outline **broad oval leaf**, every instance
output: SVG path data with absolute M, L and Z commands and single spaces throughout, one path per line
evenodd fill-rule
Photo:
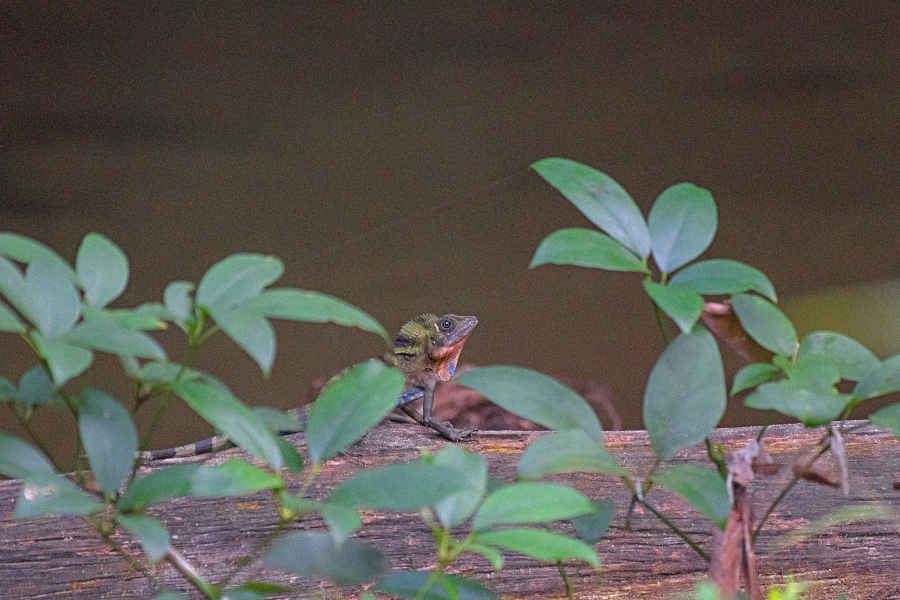
M 25 373 L 20 379 L 15 395 L 16 402 L 27 407 L 55 404 L 61 402 L 61 398 L 57 393 L 53 381 L 43 365 L 39 364 Z
M 27 330 L 25 326 L 14 312 L 7 307 L 3 302 L 0 302 L 0 331 L 18 333 L 23 333 Z
M 415 510 L 432 505 L 454 494 L 467 489 L 468 482 L 462 473 L 453 468 L 419 462 L 404 464 L 397 464 L 357 473 L 337 486 L 328 499 L 328 503 L 397 511 Z
M 52 475 L 55 471 L 48 459 L 40 452 L 25 442 L 13 436 L 0 432 L 0 474 L 15 479 L 24 479 L 36 475 Z
M 704 328 L 698 326 L 689 334 L 682 334 L 667 347 L 651 371 L 644 397 L 643 416 L 654 450 L 663 459 L 671 458 L 678 450 L 700 442 L 715 428 L 724 411 L 726 402 L 726 390 L 723 366 L 715 340 Z
M 482 455 L 467 452 L 455 445 L 448 445 L 434 456 L 434 465 L 445 466 L 458 470 L 463 477 L 467 486 L 464 490 L 443 499 L 434 506 L 434 511 L 440 522 L 447 527 L 453 527 L 459 525 L 473 513 L 484 496 L 487 486 L 487 463 Z
M 215 428 L 225 434 L 232 442 L 265 461 L 275 469 L 282 468 L 282 456 L 276 440 L 261 418 L 232 395 L 209 384 L 191 381 L 180 381 L 170 384 L 170 389 L 187 403 L 190 407 Z
M 703 310 L 703 298 L 696 292 L 690 289 L 672 285 L 663 285 L 644 279 L 643 285 L 647 293 L 656 305 L 676 323 L 683 333 L 689 333 L 698 320 Z
M 702 514 L 713 520 L 720 529 L 724 529 L 731 510 L 731 504 L 723 478 L 714 470 L 690 464 L 672 465 L 664 471 L 653 476 L 653 481 L 676 493 Z
M 16 518 L 27 518 L 51 515 L 80 515 L 94 513 L 103 509 L 103 505 L 63 476 L 54 474 L 32 474 L 23 481 L 14 514 Z
M 745 390 L 770 381 L 776 377 L 781 373 L 781 369 L 769 363 L 753 363 L 742 368 L 737 372 L 734 378 L 731 391 L 731 397 Z
M 89 307 L 85 310 L 85 319 L 98 315 L 111 319 L 121 327 L 135 331 L 158 330 L 167 328 L 166 321 L 174 320 L 174 316 L 161 303 L 149 302 L 130 309 L 97 309 Z
M 427 571 L 407 571 L 390 573 L 374 585 L 373 589 L 383 594 L 398 598 L 425 600 L 500 600 L 500 596 L 495 593 L 476 580 L 468 579 L 453 575 L 437 574 Z M 429 582 L 433 583 L 427 591 L 422 591 Z M 456 594 L 452 594 L 447 589 L 453 589 Z
M 311 459 L 315 462 L 322 462 L 331 458 L 348 446 L 362 437 L 366 431 L 381 421 L 397 405 L 397 398 L 403 389 L 404 377 L 400 372 L 387 366 L 379 360 L 372 359 L 349 368 L 328 382 L 311 409 L 306 430 L 306 438 Z
M 731 297 L 731 303 L 737 316 L 746 332 L 763 347 L 777 354 L 788 356 L 793 355 L 798 342 L 795 328 L 788 318 L 775 306 L 766 300 L 758 296 L 747 294 L 738 294 Z
M 668 188 L 661 193 L 655 202 L 648 216 L 648 224 L 654 259 L 662 272 L 671 273 L 704 252 L 711 243 L 717 229 L 717 209 L 711 194 L 706 190 L 690 183 L 679 183 Z
M 863 378 L 854 388 L 853 395 L 858 398 L 872 398 L 894 392 L 900 391 L 900 355 L 896 355 L 885 360 L 877 367 Z
M 593 508 L 589 500 L 574 489 L 556 484 L 527 482 L 513 484 L 502 488 L 489 495 L 473 518 L 472 525 L 473 530 L 484 530 L 497 524 L 531 523 L 565 519 L 591 513 Z
M 137 433 L 129 412 L 111 396 L 99 390 L 88 388 L 82 391 L 78 399 L 78 421 L 80 436 L 96 480 L 102 490 L 112 496 L 130 474 L 137 448 Z
M 264 255 L 240 253 L 232 255 L 213 265 L 202 278 L 197 288 L 196 302 L 208 308 L 216 306 L 223 308 L 230 308 L 258 295 L 262 289 L 279 278 L 283 272 L 283 264 L 277 257 Z
M 8 232 L 0 233 L 0 257 L 6 256 L 22 263 L 30 263 L 36 261 L 41 261 L 54 264 L 65 273 L 66 278 L 73 282 L 77 281 L 77 276 L 66 261 L 50 248 L 25 236 Z
M 480 543 L 500 546 L 540 560 L 549 561 L 559 561 L 572 558 L 582 560 L 596 568 L 600 566 L 599 559 L 592 547 L 581 541 L 540 529 L 526 528 L 513 528 L 479 533 L 477 539 Z
M 473 369 L 464 373 L 454 381 L 459 384 L 472 388 L 503 408 L 551 429 L 562 430 L 581 429 L 600 443 L 603 439 L 603 431 L 595 412 L 580 396 L 554 379 L 530 369 L 511 366 L 491 366 Z
M 216 307 L 210 307 L 210 313 L 218 326 L 236 343 L 252 357 L 267 377 L 275 360 L 276 345 L 275 332 L 271 325 L 266 318 L 255 313 L 240 308 L 228 309 Z
M 701 294 L 719 295 L 732 294 L 753 290 L 774 302 L 778 301 L 774 287 L 769 279 L 760 271 L 741 262 L 725 259 L 711 259 L 689 265 L 674 275 L 670 280 L 670 284 L 690 288 Z
M 745 405 L 752 408 L 775 410 L 783 414 L 795 417 L 809 427 L 816 427 L 830 422 L 838 417 L 851 399 L 850 395 L 842 394 L 832 391 L 802 387 L 790 380 L 763 384 L 746 398 Z
M 543 435 L 537 439 L 527 448 L 520 458 L 517 471 L 518 477 L 526 479 L 537 479 L 548 474 L 578 472 L 599 472 L 616 475 L 624 475 L 625 471 L 600 443 L 583 431 L 577 430 L 554 432 Z
M 329 503 L 322 503 L 319 509 L 331 535 L 336 544 L 340 545 L 362 526 L 361 520 L 356 509 L 339 504 Z
M 81 314 L 82 306 L 77 290 L 64 269 L 56 263 L 46 262 L 41 259 L 30 263 L 25 273 L 25 288 L 29 305 L 28 316 L 33 319 L 40 332 L 49 338 L 57 337 L 71 330 Z
M 860 381 L 880 365 L 879 359 L 868 349 L 857 341 L 842 334 L 829 331 L 817 331 L 808 335 L 801 343 L 797 353 L 798 360 L 809 355 L 823 355 L 830 359 L 838 368 L 841 378 L 854 381 Z
M 24 277 L 17 266 L 0 255 L 0 291 L 17 310 L 27 319 L 33 323 L 37 322 L 35 317 L 32 312 L 33 307 L 31 301 L 29 292 L 26 286 Z
M 894 433 L 894 435 L 900 437 L 900 403 L 884 407 L 869 415 L 869 420 L 874 424 L 878 426 L 891 429 Z
M 151 562 L 156 562 L 165 556 L 168 551 L 170 540 L 169 534 L 161 522 L 151 517 L 144 515 L 119 515 L 116 520 L 136 538 Z
M 650 251 L 650 238 L 646 223 L 640 211 L 626 191 L 612 178 L 592 168 L 568 159 L 560 158 L 545 158 L 533 164 L 532 168 L 551 185 L 557 189 L 585 215 L 591 222 L 642 258 L 646 258 Z
M 190 294 L 195 287 L 193 283 L 186 281 L 173 281 L 167 285 L 164 291 L 164 303 L 166 307 L 176 318 L 179 322 L 183 323 L 190 318 L 192 311 L 192 302 Z
M 594 512 L 574 518 L 571 521 L 576 531 L 578 538 L 590 545 L 597 543 L 606 533 L 615 513 L 615 504 L 610 501 L 601 499 L 592 501 Z
M 545 264 L 561 264 L 595 268 L 614 271 L 637 272 L 648 272 L 645 264 L 623 245 L 603 233 L 584 228 L 568 228 L 555 231 L 543 239 L 536 251 L 529 266 L 531 268 Z
M 84 238 L 77 253 L 76 262 L 76 272 L 80 283 L 84 291 L 85 301 L 88 305 L 101 308 L 120 295 L 125 288 L 128 279 L 129 269 L 127 258 L 120 248 L 106 237 L 97 233 L 89 233 Z
M 80 347 L 97 350 L 113 354 L 163 360 L 167 359 L 165 353 L 159 344 L 151 337 L 145 333 L 126 328 L 114 319 L 100 312 L 94 312 L 73 329 L 58 339 L 62 342 Z
M 190 485 L 190 496 L 212 496 L 216 497 L 227 496 L 244 495 L 267 489 L 279 488 L 283 486 L 282 480 L 277 476 L 271 474 L 240 459 L 231 459 L 220 465 L 208 467 L 202 466 L 194 472 Z
M 339 299 L 322 293 L 289 288 L 264 290 L 260 295 L 243 303 L 242 308 L 262 315 L 266 317 L 316 323 L 332 322 L 344 326 L 353 326 L 379 335 L 387 341 L 390 341 L 388 333 L 375 319 L 360 309 Z
M 386 567 L 386 560 L 377 549 L 353 540 L 346 540 L 343 544 L 337 545 L 329 534 L 318 532 L 294 532 L 280 537 L 274 541 L 265 554 L 265 561 L 268 566 L 308 577 L 328 579 L 339 585 L 361 584 L 373 580 L 384 572 Z
M 117 509 L 126 512 L 139 512 L 151 504 L 176 497 L 190 496 L 195 474 L 201 465 L 193 464 L 182 464 L 164 467 L 132 481 L 117 503 Z
M 60 387 L 69 380 L 85 371 L 90 365 L 94 356 L 90 350 L 55 339 L 46 338 L 36 331 L 31 332 L 31 338 L 39 352 L 46 361 L 56 387 Z

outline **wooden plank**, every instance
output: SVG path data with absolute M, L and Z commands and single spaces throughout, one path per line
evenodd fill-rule
M 869 426 L 846 436 L 851 492 L 845 499 L 838 490 L 806 482 L 798 484 L 772 516 L 757 545 L 763 585 L 780 582 L 789 574 L 813 583 L 811 597 L 900 598 L 900 535 L 897 522 L 865 521 L 835 527 L 793 546 L 783 547 L 783 535 L 844 505 L 884 505 L 900 512 L 900 493 L 893 485 L 900 477 L 900 455 L 897 438 Z M 72 517 L 14 520 L 11 516 L 19 488 L 18 481 L 2 481 L 0 487 L 0 597 L 26 599 L 151 597 L 154 591 L 145 578 L 131 570 L 81 519 Z M 687 590 L 706 573 L 707 564 L 649 513 L 637 510 L 630 530 L 624 529 L 624 512 L 630 498 L 618 479 L 589 473 L 558 477 L 593 498 L 608 498 L 617 505 L 617 514 L 607 538 L 596 545 L 604 568 L 598 576 L 582 563 L 566 565 L 577 598 L 663 598 L 672 592 Z M 276 526 L 272 505 L 264 493 L 248 497 L 215 499 L 177 499 L 154 507 L 148 512 L 165 522 L 178 549 L 213 582 L 221 579 Z M 437 452 L 445 443 L 416 426 L 385 424 L 372 431 L 347 456 L 328 462 L 310 491 L 319 498 L 356 470 L 416 459 L 422 448 Z M 422 569 L 435 565 L 431 534 L 417 516 L 366 512 L 359 538 L 382 549 L 395 570 Z M 556 568 L 509 552 L 503 572 L 493 573 L 485 559 L 466 554 L 456 567 L 510 598 L 560 597 L 564 591 Z M 483 432 L 464 447 L 487 456 L 491 476 L 510 481 L 523 448 L 544 432 L 498 432 Z M 766 446 L 777 462 L 790 463 L 812 448 L 823 432 L 794 425 L 771 426 L 765 438 Z M 646 432 L 608 432 L 607 445 L 633 473 L 645 474 L 654 458 Z M 708 549 L 712 524 L 665 490 L 653 489 L 649 499 Z M 776 476 L 751 484 L 756 514 L 760 514 L 791 476 L 787 467 Z M 733 451 L 757 434 L 758 428 L 717 429 L 712 438 Z M 329 585 L 264 570 L 264 576 L 309 590 L 332 589 Z M 164 562 L 154 570 L 159 580 L 175 589 L 188 590 L 178 574 Z M 706 461 L 701 447 L 681 451 L 674 462 Z M 321 519 L 306 519 L 298 528 L 324 529 Z M 139 548 L 126 534 L 116 538 L 133 554 Z M 818 463 L 826 472 L 835 468 L 829 454 Z M 242 453 L 233 449 L 212 459 L 217 462 Z M 559 524 L 558 531 L 572 533 L 569 524 Z M 296 491 L 300 479 L 291 477 L 291 488 Z M 290 437 L 302 447 L 302 434 Z M 246 569 L 235 580 L 246 577 Z

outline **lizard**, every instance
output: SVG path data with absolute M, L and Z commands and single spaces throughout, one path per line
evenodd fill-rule
M 448 423 L 438 421 L 433 418 L 434 392 L 438 383 L 449 381 L 455 374 L 458 360 L 464 345 L 478 323 L 477 317 L 448 314 L 438 316 L 431 313 L 423 313 L 405 323 L 394 340 L 390 351 L 379 357 L 387 365 L 398 369 L 404 374 L 406 387 L 397 399 L 397 407 L 419 424 L 435 430 L 445 438 L 455 442 L 469 437 L 472 432 L 468 430 L 458 431 Z M 193 456 L 214 452 L 235 446 L 226 436 L 219 435 L 178 447 L 140 452 L 140 461 L 144 463 L 171 458 Z M 280 436 L 303 431 L 310 405 L 285 411 L 289 416 L 297 421 L 297 429 L 278 431 Z M 422 398 L 422 415 L 415 411 L 409 404 Z

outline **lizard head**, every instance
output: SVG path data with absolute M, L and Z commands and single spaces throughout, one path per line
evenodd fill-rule
M 439 316 L 432 314 L 422 314 L 404 325 L 394 343 L 394 354 L 419 355 L 426 359 L 427 364 L 422 366 L 440 381 L 447 381 L 455 374 L 456 365 L 465 342 L 479 322 L 475 316 L 463 316 L 448 314 Z

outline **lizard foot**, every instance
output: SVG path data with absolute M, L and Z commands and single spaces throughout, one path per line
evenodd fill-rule
M 449 422 L 441 422 L 432 420 L 428 420 L 427 425 L 442 435 L 442 436 L 450 441 L 455 442 L 463 441 L 471 438 L 476 429 L 457 429 Z

